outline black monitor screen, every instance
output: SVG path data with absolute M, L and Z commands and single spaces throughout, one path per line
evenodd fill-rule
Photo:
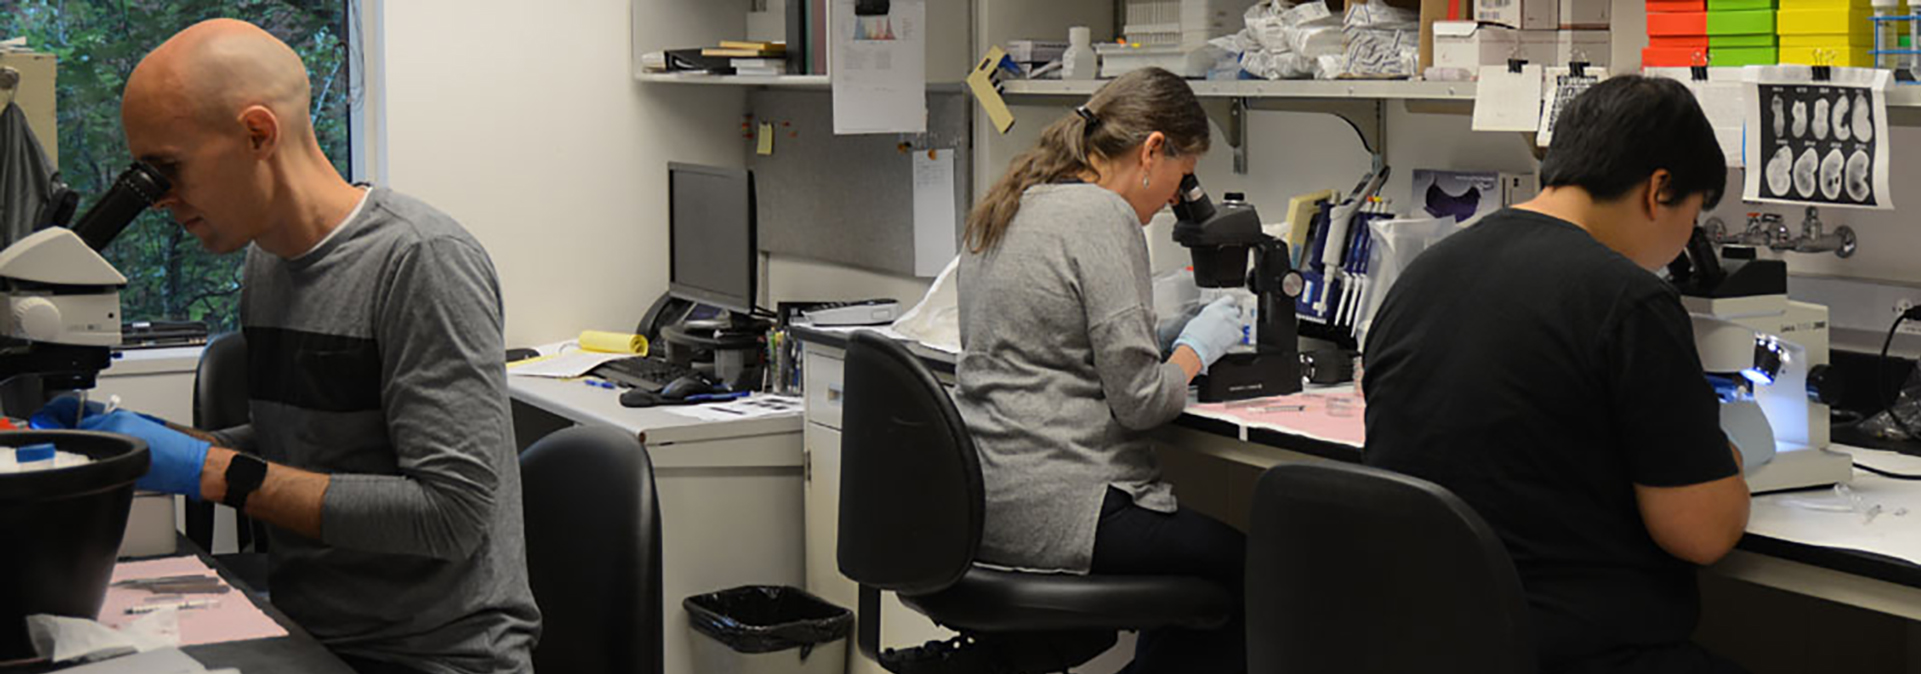
M 754 308 L 757 279 L 757 249 L 752 175 L 744 170 L 671 163 L 669 167 L 670 199 L 670 293 L 676 296 L 746 315 Z

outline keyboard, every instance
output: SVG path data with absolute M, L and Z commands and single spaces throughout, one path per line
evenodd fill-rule
M 687 375 L 695 374 L 694 370 L 686 366 L 675 364 L 661 358 L 633 357 L 606 362 L 593 370 L 593 374 L 636 389 L 657 392 L 673 381 Z

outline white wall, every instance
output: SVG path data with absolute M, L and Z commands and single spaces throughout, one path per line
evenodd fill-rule
M 652 300 L 665 291 L 667 274 L 665 164 L 674 160 L 738 167 L 745 156 L 736 143 L 743 93 L 729 87 L 641 86 L 631 79 L 630 5 L 627 0 L 575 0 L 539 5 L 503 0 L 405 0 L 383 4 L 388 176 L 392 186 L 450 213 L 478 237 L 496 262 L 506 302 L 508 344 L 531 344 L 567 338 L 584 328 L 631 329 Z M 680 10 L 706 3 L 638 0 L 632 6 L 660 18 L 645 23 L 644 42 L 674 43 L 696 13 Z

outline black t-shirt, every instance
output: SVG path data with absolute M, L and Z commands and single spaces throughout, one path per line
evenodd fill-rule
M 1417 258 L 1394 285 L 1366 339 L 1366 463 L 1435 481 L 1462 497 L 1500 534 L 1513 558 L 1530 601 L 1538 652 L 1548 672 L 1602 653 L 1685 642 L 1695 626 L 1699 609 L 1694 566 L 1663 552 L 1646 532 L 1632 485 L 1682 486 L 1722 479 L 1738 473 L 1693 343 L 1690 320 L 1671 287 L 1569 222 L 1530 211 L 1507 209 L 1438 244 Z

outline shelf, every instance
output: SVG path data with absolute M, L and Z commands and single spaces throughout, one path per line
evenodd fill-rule
M 1388 80 L 1295 80 L 1273 81 L 1250 80 L 1222 81 L 1194 80 L 1189 83 L 1200 98 L 1293 99 L 1469 100 L 1474 98 L 1475 84 L 1471 82 Z M 1010 80 L 1002 83 L 1003 94 L 1010 96 L 1089 96 L 1107 80 L 1064 81 L 1060 80 Z
M 740 76 L 732 75 L 684 74 L 669 73 L 642 73 L 634 76 L 638 82 L 753 87 L 763 87 L 825 90 L 829 88 L 831 83 L 830 77 L 825 75 Z

